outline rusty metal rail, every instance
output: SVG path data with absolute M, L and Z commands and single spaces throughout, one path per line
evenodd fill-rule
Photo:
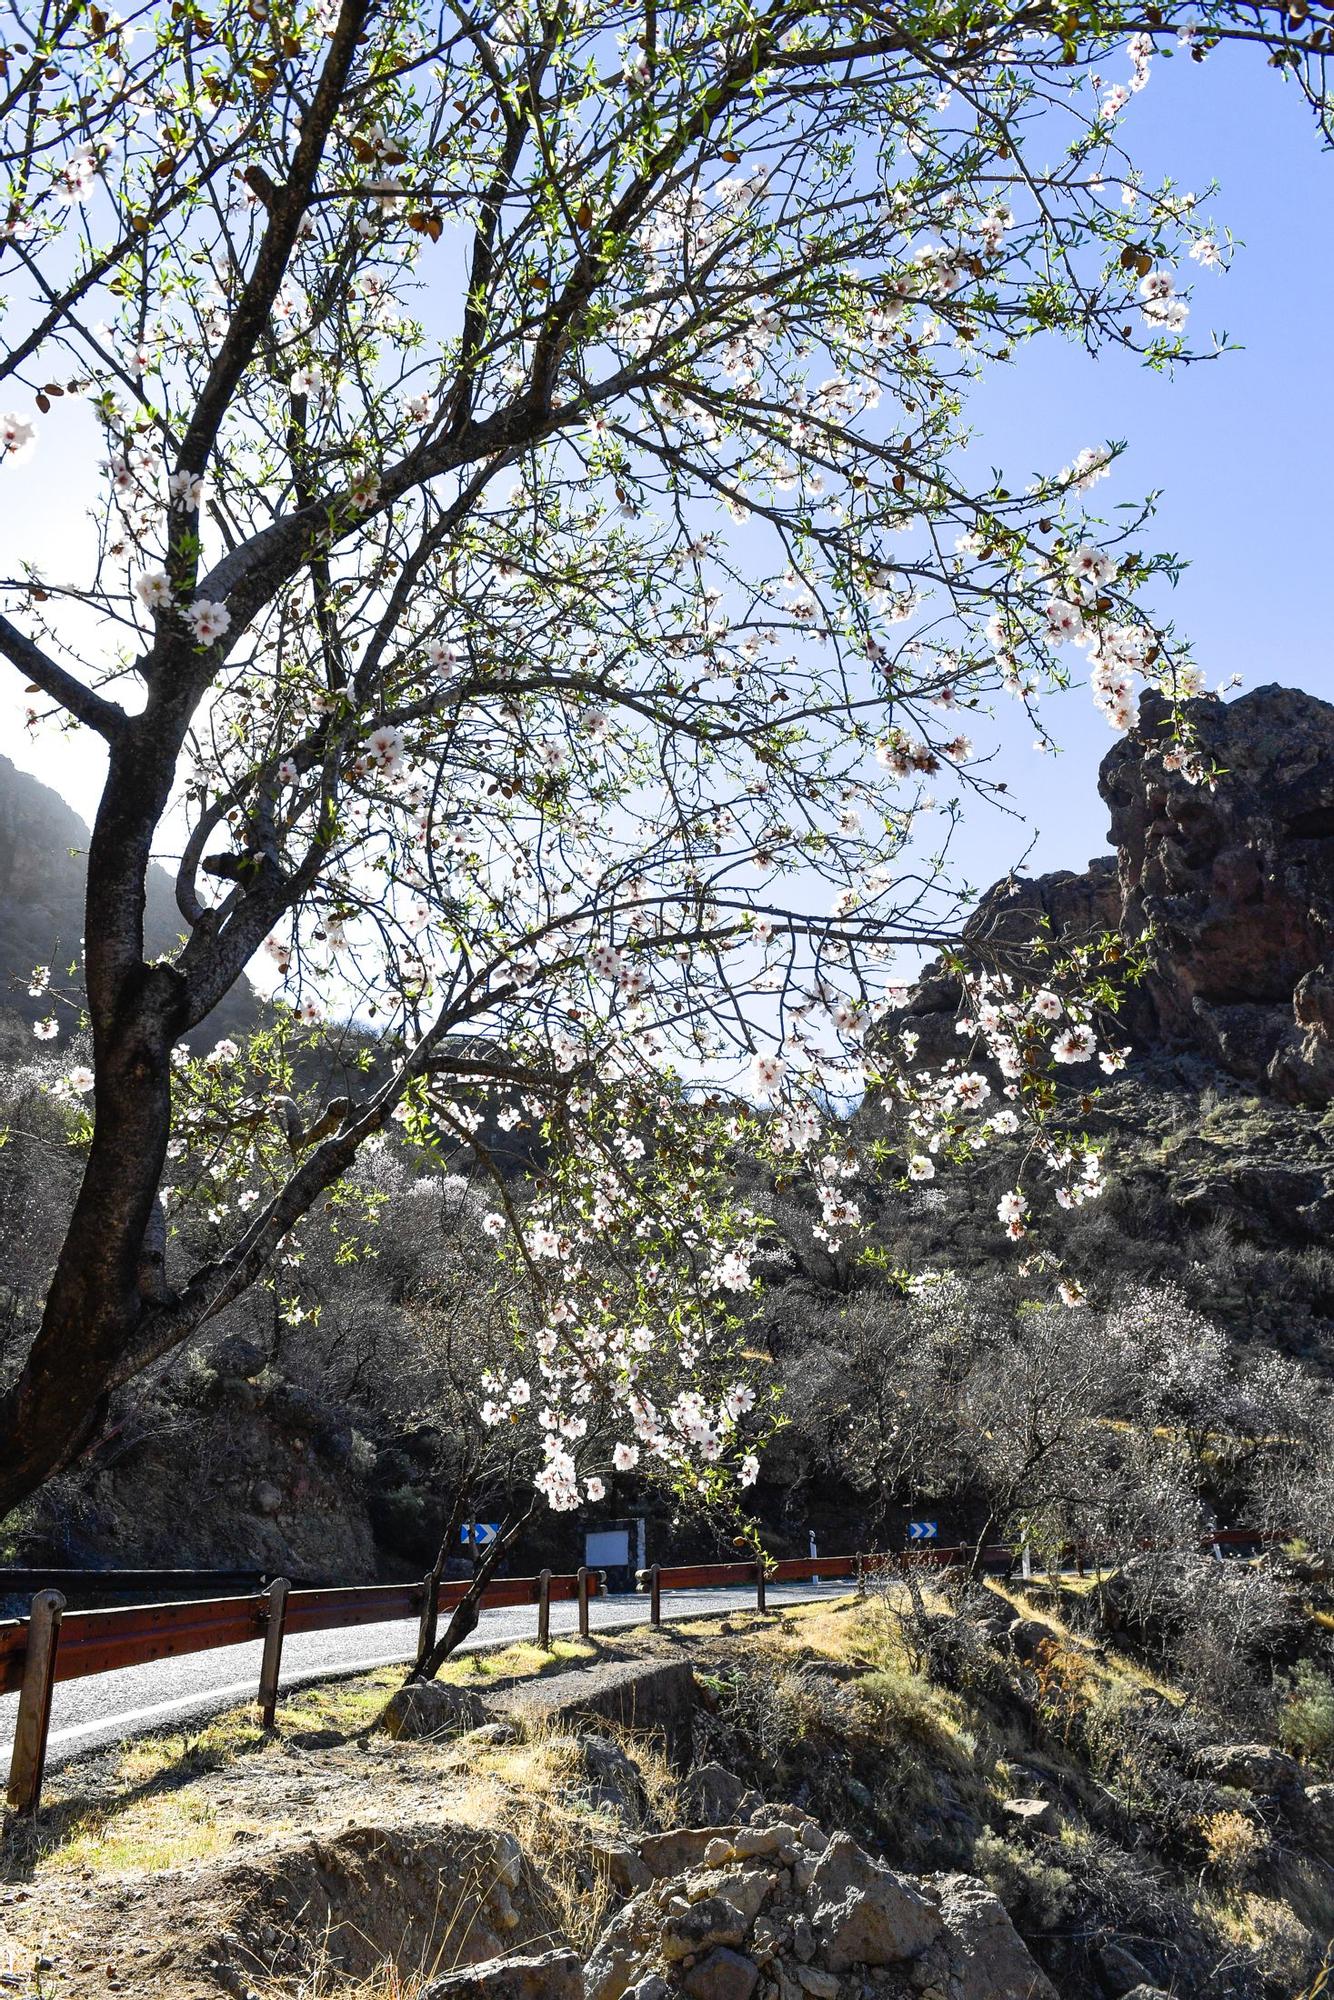
M 38 1591 L 29 1618 L 0 1623 L 0 1694 L 19 1692 L 20 1702 L 8 1787 L 8 1805 L 17 1812 L 35 1812 L 39 1802 L 55 1683 L 261 1639 L 264 1649 L 257 1697 L 266 1728 L 273 1725 L 284 1636 L 419 1617 L 422 1637 L 434 1634 L 437 1614 L 455 1608 L 471 1587 L 465 1580 L 439 1583 L 431 1604 L 428 1579 L 409 1585 L 296 1588 L 277 1577 L 267 1590 L 233 1596 L 68 1612 L 58 1589 Z M 655 1566 L 638 1574 L 638 1587 L 650 1597 L 650 1624 L 661 1623 L 661 1593 L 754 1585 L 757 1611 L 765 1611 L 767 1585 L 863 1578 L 891 1558 L 881 1553 L 843 1556 L 729 1561 L 715 1564 Z M 493 1579 L 480 1596 L 482 1609 L 536 1605 L 539 1644 L 549 1645 L 551 1603 L 577 1602 L 579 1630 L 588 1633 L 588 1599 L 606 1591 L 602 1573 L 582 1568 L 577 1574 Z M 1281 1534 L 1226 1529 L 1201 1540 L 1204 1550 L 1258 1549 L 1287 1539 Z M 952 1567 L 977 1558 L 975 1547 L 914 1548 L 911 1559 L 928 1567 Z M 997 1544 L 981 1551 L 982 1567 L 1009 1570 L 1021 1552 Z M 1091 1558 L 1092 1551 L 1070 1550 L 1071 1558 Z
M 426 1616 L 430 1580 L 408 1585 L 293 1589 L 280 1577 L 265 1591 L 227 1597 L 67 1612 L 62 1594 L 52 1589 L 37 1593 L 29 1618 L 0 1623 L 0 1694 L 20 1692 L 7 1799 L 16 1812 L 34 1812 L 39 1802 L 53 1690 L 56 1683 L 261 1639 L 265 1642 L 258 1697 L 267 1727 L 273 1724 L 283 1639 L 287 1636 Z M 601 1571 L 582 1570 L 577 1574 L 494 1579 L 479 1599 L 483 1608 L 538 1606 L 540 1631 L 549 1632 L 549 1605 L 554 1602 L 578 1602 L 581 1629 L 586 1628 L 588 1599 L 606 1590 Z M 471 1586 L 465 1580 L 438 1584 L 434 1612 L 453 1610 Z

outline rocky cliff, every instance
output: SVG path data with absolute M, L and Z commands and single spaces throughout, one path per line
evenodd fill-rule
M 1205 698 L 1187 705 L 1202 758 L 1216 770 L 1213 783 L 1191 783 L 1162 755 L 1169 720 L 1165 702 L 1151 694 L 1143 698 L 1139 727 L 1110 750 L 1100 769 L 1099 790 L 1110 811 L 1113 855 L 1096 858 L 1083 873 L 1062 871 L 1031 879 L 1007 878 L 989 891 L 965 930 L 965 943 L 1001 956 L 1024 945 L 1044 916 L 1058 937 L 1118 929 L 1129 941 L 1149 932 L 1147 976 L 1126 997 L 1120 1024 L 1138 1058 L 1195 1057 L 1262 1094 L 1320 1108 L 1334 1098 L 1334 706 L 1302 691 L 1269 685 L 1227 703 Z M 919 981 L 898 1021 L 918 1031 L 924 1061 L 956 1050 L 951 1021 L 959 999 L 957 983 L 935 966 Z

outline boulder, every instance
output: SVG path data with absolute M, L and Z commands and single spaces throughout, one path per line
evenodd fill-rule
M 485 1721 L 486 1711 L 480 1698 L 469 1691 L 434 1682 L 409 1684 L 395 1691 L 381 1715 L 380 1726 L 387 1734 L 398 1740 L 447 1736 L 473 1730 Z
M 1124 1996 L 1146 1984 L 1145 1966 L 1126 1948 L 1112 1939 L 1103 1939 L 1094 1948 L 1099 1976 L 1106 1991 L 1115 2000 L 1124 2000 Z
M 709 1896 L 683 1909 L 669 1912 L 659 1930 L 658 1947 L 662 1957 L 670 1963 L 707 1951 L 718 1945 L 734 1946 L 743 1942 L 749 1929 L 749 1921 L 737 1907 L 717 1896 Z
M 539 1956 L 490 1959 L 432 1980 L 421 1991 L 420 2000 L 584 2000 L 584 1976 L 578 1957 L 570 1950 L 556 1950 Z
M 1304 1785 L 1303 1772 L 1295 1759 L 1269 1745 L 1250 1743 L 1205 1745 L 1195 1753 L 1194 1761 L 1198 1775 L 1211 1782 L 1264 1797 L 1277 1798 L 1300 1792 Z
M 960 2000 L 1057 2000 L 1055 1989 L 1029 1954 L 998 1897 L 973 1877 L 955 1874 L 939 1879 L 939 1918 L 942 1922 L 952 1981 L 950 1991 Z
M 1051 1644 L 1057 1638 L 1051 1627 L 1037 1619 L 1021 1617 L 1014 1620 L 1010 1626 L 1007 1635 L 1010 1647 L 1017 1658 L 1024 1663 L 1031 1663 L 1041 1656 L 1043 1648 Z
M 586 1852 L 589 1859 L 619 1893 L 625 1896 L 637 1895 L 648 1887 L 652 1877 L 638 1853 L 628 1842 L 612 1839 L 603 1840 L 590 1835 L 586 1843 Z
M 829 1970 L 841 1971 L 855 1964 L 886 1966 L 913 1959 L 922 1953 L 941 1932 L 941 1917 L 938 1908 L 911 1885 L 874 1861 L 846 1834 L 834 1835 L 813 1871 L 808 1901 L 821 1955 Z
M 693 2000 L 749 2000 L 759 1979 L 759 1970 L 752 1960 L 733 1950 L 725 1947 L 715 1949 L 688 1970 L 681 1981 L 683 1989 Z
M 684 1794 L 691 1820 L 701 1825 L 744 1824 L 762 1804 L 761 1795 L 734 1773 L 714 1761 L 694 1767 L 686 1780 Z
M 1044 1798 L 1020 1797 L 1003 1800 L 1001 1807 L 1002 1812 L 1019 1830 L 1045 1833 L 1054 1831 L 1058 1824 L 1059 1816 L 1052 1800 Z

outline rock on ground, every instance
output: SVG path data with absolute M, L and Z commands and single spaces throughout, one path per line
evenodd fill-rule
M 478 1696 L 466 1690 L 435 1682 L 409 1684 L 393 1691 L 381 1718 L 381 1727 L 392 1737 L 398 1740 L 459 1734 L 484 1724 L 488 1718 L 486 1708 Z
M 563 1949 L 532 1957 L 495 1958 L 461 1969 L 431 1981 L 422 1991 L 419 2000 L 583 2000 L 583 1971 L 577 1954 Z
M 912 1881 L 877 1862 L 844 1833 L 831 1837 L 797 1809 L 766 1806 L 750 1825 L 673 1830 L 641 1839 L 634 1850 L 651 1882 L 620 1909 L 605 1928 L 585 1967 L 585 2000 L 776 2000 L 905 2000 L 913 1994 L 951 2000 L 1055 2000 L 1054 1989 L 1028 1953 L 997 1896 L 975 1879 L 958 1874 L 931 1881 Z

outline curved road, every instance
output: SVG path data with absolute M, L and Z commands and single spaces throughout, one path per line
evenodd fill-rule
M 56 1684 L 47 1762 L 49 1769 L 83 1752 L 142 1733 L 178 1727 L 255 1696 L 263 1641 L 255 1641 Z M 316 1681 L 407 1661 L 415 1651 L 417 1620 L 412 1619 L 288 1637 L 283 1649 L 282 1688 L 289 1689 Z M 754 1588 L 664 1592 L 663 1619 L 672 1621 L 754 1608 Z M 501 1645 L 535 1636 L 536 1606 L 487 1610 L 462 1650 Z M 592 1600 L 591 1625 L 598 1631 L 643 1624 L 648 1618 L 647 1598 L 631 1595 Z M 848 1595 L 849 1583 L 839 1582 L 769 1586 L 769 1607 Z M 17 1695 L 0 1697 L 0 1783 L 8 1771 Z M 571 1633 L 576 1629 L 577 1606 L 564 1603 L 551 1605 L 552 1633 Z

